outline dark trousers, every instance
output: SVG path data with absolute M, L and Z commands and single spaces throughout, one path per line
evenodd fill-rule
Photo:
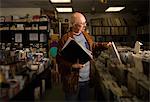
M 77 92 L 78 93 L 71 94 L 65 93 L 65 97 L 66 101 L 73 101 L 71 102 L 76 101 L 88 101 L 89 99 L 89 81 L 84 81 L 86 82 L 79 82 L 79 88 Z

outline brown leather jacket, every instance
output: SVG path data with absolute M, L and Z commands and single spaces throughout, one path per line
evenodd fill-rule
M 57 61 L 59 69 L 59 71 L 61 74 L 62 81 L 63 85 L 63 88 L 65 92 L 73 93 L 77 91 L 78 87 L 79 73 L 79 69 L 77 69 L 71 68 L 71 67 L 73 63 L 70 62 L 64 59 L 63 56 L 61 56 L 60 52 L 63 46 L 70 36 L 71 37 L 73 38 L 73 32 L 69 32 L 63 36 L 60 40 L 58 46 L 59 44 L 58 48 Z M 93 41 L 91 37 L 88 33 L 84 32 L 82 32 L 86 39 L 90 47 L 91 52 L 92 51 L 93 45 Z M 90 72 L 90 78 L 92 74 L 91 73 L 91 69 Z

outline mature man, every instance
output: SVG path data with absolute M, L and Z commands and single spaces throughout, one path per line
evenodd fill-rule
M 70 59 L 69 61 L 61 55 L 61 50 L 63 46 L 68 39 L 70 37 L 77 41 L 79 43 L 84 47 L 92 51 L 93 46 L 94 44 L 92 39 L 90 35 L 86 32 L 85 33 L 86 24 L 86 20 L 83 14 L 79 13 L 80 12 L 77 12 L 73 13 L 70 20 L 71 26 L 71 31 L 70 31 L 67 33 L 60 39 L 58 49 L 57 62 L 59 66 L 59 70 L 61 74 L 62 79 L 63 87 L 65 94 L 65 98 L 70 101 L 71 100 L 75 101 L 79 100 L 80 101 L 84 101 L 88 100 L 89 94 L 89 83 L 92 77 L 92 71 L 91 67 L 92 61 L 89 61 L 84 64 L 84 65 L 79 63 L 78 60 L 76 63 L 72 63 L 72 62 Z

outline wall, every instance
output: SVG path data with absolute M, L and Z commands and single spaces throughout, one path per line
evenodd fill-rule
M 1 10 L 0 15 L 1 16 L 8 16 L 12 15 L 15 16 L 13 15 L 18 16 L 25 16 L 27 14 L 32 15 L 30 16 L 35 15 L 40 15 L 40 8 L 0 8 L 0 12 Z

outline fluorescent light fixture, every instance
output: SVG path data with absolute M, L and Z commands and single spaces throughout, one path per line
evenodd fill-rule
M 71 3 L 71 0 L 49 0 L 53 3 Z
M 113 12 L 120 11 L 126 7 L 109 7 L 109 8 L 104 11 L 107 12 Z
M 57 8 L 55 9 L 59 12 L 72 12 L 72 8 L 68 8 L 64 7 L 65 8 L 61 7 L 63 8 Z

